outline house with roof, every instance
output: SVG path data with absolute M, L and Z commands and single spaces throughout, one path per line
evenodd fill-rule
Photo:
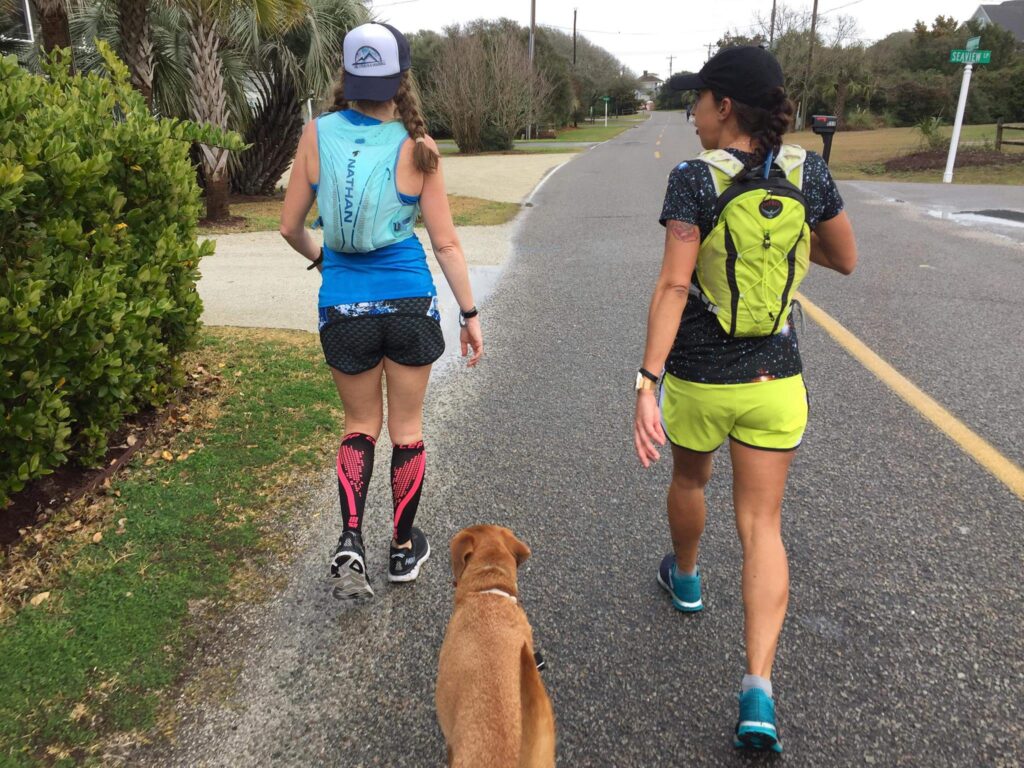
M 655 74 L 644 70 L 642 76 L 638 78 L 638 86 L 635 94 L 637 101 L 647 101 L 655 98 L 661 86 L 664 81 Z
M 979 6 L 972 18 L 983 25 L 996 24 L 1012 32 L 1019 43 L 1024 43 L 1024 0 L 1007 0 L 999 4 L 984 4 Z

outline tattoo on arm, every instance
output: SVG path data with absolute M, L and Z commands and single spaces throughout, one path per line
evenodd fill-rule
M 694 242 L 698 242 L 700 238 L 700 233 L 699 229 L 696 225 L 673 220 L 668 221 L 668 228 L 673 237 L 678 241 L 687 243 Z

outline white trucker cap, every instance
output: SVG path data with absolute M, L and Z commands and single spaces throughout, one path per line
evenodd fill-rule
M 388 101 L 394 97 L 398 89 L 402 73 L 411 67 L 411 54 L 409 45 L 403 34 L 388 24 L 373 22 L 355 27 L 345 36 L 343 46 L 344 70 L 344 96 L 346 100 Z

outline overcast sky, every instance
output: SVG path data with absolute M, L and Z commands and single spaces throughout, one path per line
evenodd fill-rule
M 574 8 L 578 10 L 578 31 L 593 42 L 609 51 L 638 74 L 648 70 L 664 78 L 669 74 L 669 56 L 674 56 L 672 72 L 699 69 L 706 57 L 708 44 L 716 41 L 728 29 L 749 28 L 758 10 L 770 14 L 771 0 L 601 0 L 536 0 L 536 24 L 557 27 L 571 34 Z M 429 29 L 440 31 L 444 26 L 480 18 L 510 18 L 526 27 L 530 21 L 530 0 L 381 0 L 370 5 L 379 18 L 406 32 Z M 938 15 L 951 15 L 962 22 L 972 15 L 980 3 L 970 0 L 819 0 L 819 14 L 852 16 L 857 20 L 860 36 L 867 41 L 879 39 L 892 32 L 910 28 L 918 18 L 930 22 Z M 785 4 L 793 8 L 810 10 L 812 1 L 793 0 Z

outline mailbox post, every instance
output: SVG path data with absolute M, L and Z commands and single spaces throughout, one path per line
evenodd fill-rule
M 838 124 L 838 117 L 830 115 L 813 115 L 811 119 L 812 121 L 812 131 L 822 137 L 823 143 L 823 148 L 822 157 L 828 165 L 833 140 Z

